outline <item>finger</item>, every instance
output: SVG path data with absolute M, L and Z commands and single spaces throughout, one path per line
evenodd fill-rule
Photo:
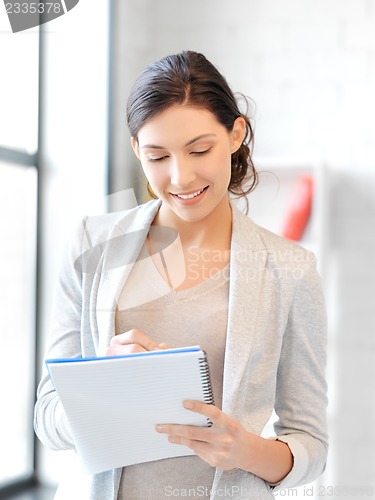
M 169 435 L 167 440 L 171 443 L 176 444 L 187 446 L 187 447 L 192 449 L 195 451 L 200 448 L 203 449 L 211 445 L 207 442 L 196 440 L 192 440 L 194 439 L 173 435 Z
M 209 404 L 198 401 L 186 400 L 183 404 L 184 408 L 189 410 L 203 415 L 209 418 L 213 424 L 221 418 L 222 414 L 221 410 L 220 410 L 215 406 L 213 404 Z
M 204 460 L 211 465 L 209 458 L 212 453 L 212 446 L 210 443 L 196 440 L 192 440 L 176 436 L 168 436 L 168 440 L 170 443 L 182 445 L 186 446 L 194 451 L 196 455 L 197 455 L 203 460 Z
M 169 345 L 165 343 L 160 343 L 159 345 L 158 343 L 158 348 L 161 350 L 170 349 Z
M 149 352 L 147 350 L 140 346 L 136 344 L 127 344 L 129 345 L 125 345 L 109 346 L 106 350 L 105 355 L 108 356 L 119 356 L 129 354 L 145 352 Z
M 194 441 L 209 442 L 211 441 L 210 432 L 210 428 L 199 426 L 188 425 L 170 424 L 158 424 L 156 427 L 157 432 L 169 435 L 168 439 L 172 442 L 179 444 L 183 444 L 190 447 L 192 446 Z
M 117 335 L 116 335 L 111 339 L 110 346 L 125 345 L 129 345 L 134 344 L 140 346 L 143 350 L 147 351 L 158 350 L 167 348 L 166 344 L 159 344 L 153 340 L 148 337 L 140 331 L 136 329 L 132 329 L 128 331 Z M 134 352 L 141 352 L 142 350 L 134 350 Z

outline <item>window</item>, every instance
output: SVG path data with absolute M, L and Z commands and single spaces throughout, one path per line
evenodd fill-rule
M 0 489 L 31 479 L 34 473 L 34 438 L 32 419 L 35 389 L 35 345 L 36 269 L 37 207 L 37 170 L 36 157 L 38 138 L 38 83 L 39 29 L 17 34 L 12 34 L 6 15 L 0 18 L 0 64 L 2 69 L 0 84 L 0 216 L 1 237 L 0 258 L 0 396 L 1 405 L 0 422 Z
M 61 258 L 72 228 L 83 214 L 103 212 L 107 193 L 108 130 L 109 15 L 110 1 L 106 0 L 95 11 L 76 9 L 46 25 L 13 34 L 6 16 L 0 14 L 0 183 L 0 223 L 2 240 L 0 282 L 0 396 L 1 400 L 0 427 L 0 498 L 10 490 L 20 489 L 38 479 L 50 483 L 55 482 L 60 471 L 60 456 L 41 446 L 34 436 L 32 415 L 35 391 L 35 378 L 39 382 L 45 340 L 48 334 L 50 308 Z M 43 282 L 39 281 L 37 295 L 36 242 L 43 253 L 38 272 L 43 274 Z M 37 203 L 47 209 L 37 212 Z M 37 218 L 43 221 L 38 232 Z M 43 157 L 43 170 L 37 163 Z M 42 98 L 39 104 L 38 93 Z
M 35 316 L 35 256 L 37 175 L 36 168 L 0 162 L 0 182 L 1 224 L 2 244 L 0 248 L 0 304 L 1 345 L 0 354 L 0 400 L 2 401 L 0 433 L 0 486 L 32 476 L 33 470 L 33 446 L 32 413 L 35 378 L 34 374 Z
M 38 59 L 39 37 L 37 30 L 14 34 L 10 31 L 9 24 L 5 26 L 6 17 L 0 17 L 0 65 L 1 69 L 0 100 L 1 117 L 0 122 L 0 146 L 33 153 L 37 150 L 38 93 Z

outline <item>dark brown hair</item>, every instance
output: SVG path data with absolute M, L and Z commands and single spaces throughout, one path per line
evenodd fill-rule
M 138 133 L 142 126 L 152 117 L 171 106 L 177 104 L 187 104 L 206 109 L 213 113 L 218 121 L 230 132 L 233 128 L 234 122 L 238 117 L 243 117 L 246 123 L 246 132 L 244 140 L 239 149 L 231 155 L 231 177 L 228 189 L 231 193 L 241 196 L 248 194 L 254 189 L 258 181 L 258 176 L 252 161 L 252 149 L 254 137 L 252 125 L 247 114 L 242 114 L 235 97 L 223 75 L 202 54 L 191 51 L 185 51 L 178 54 L 168 56 L 150 65 L 143 71 L 135 82 L 128 99 L 127 108 L 127 120 L 131 136 L 137 139 Z

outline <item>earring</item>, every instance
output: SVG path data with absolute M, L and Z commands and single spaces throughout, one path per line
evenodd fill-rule
M 147 180 L 147 189 L 148 193 L 152 199 L 156 199 L 158 198 L 154 192 L 153 191 L 149 182 Z

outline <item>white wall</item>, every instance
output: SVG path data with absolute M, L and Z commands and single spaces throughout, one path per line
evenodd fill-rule
M 127 15 L 121 18 L 122 41 L 131 51 L 132 63 L 122 80 L 125 90 L 144 66 L 156 58 L 185 49 L 200 50 L 225 73 L 233 89 L 247 94 L 257 103 L 254 115 L 256 123 L 255 156 L 282 156 L 314 159 L 328 165 L 330 182 L 325 217 L 330 229 L 326 249 L 326 271 L 327 297 L 330 326 L 329 348 L 330 416 L 331 447 L 329 462 L 320 490 L 315 486 L 315 495 L 343 498 L 375 497 L 375 396 L 375 334 L 375 273 L 373 259 L 375 246 L 375 0 L 238 0 L 231 2 L 220 0 L 190 0 L 186 2 L 174 0 L 127 0 Z M 124 171 L 119 168 L 115 173 L 121 188 L 124 184 Z M 117 98 L 123 107 L 126 101 L 126 92 L 120 89 Z M 129 153 L 124 151 L 123 162 L 133 162 Z M 124 127 L 123 141 L 129 141 Z

